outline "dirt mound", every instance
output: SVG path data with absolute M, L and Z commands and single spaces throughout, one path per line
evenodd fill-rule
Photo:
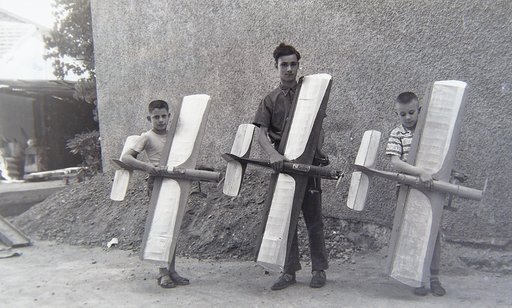
M 49 197 L 44 201 L 34 206 L 26 212 L 14 218 L 14 223 L 27 233 L 40 239 L 46 239 L 78 245 L 103 245 L 114 237 L 120 238 L 120 247 L 129 248 L 138 246 L 136 240 L 142 236 L 147 209 L 148 198 L 144 186 L 137 184 L 144 179 L 137 177 L 133 183 L 137 185 L 131 185 L 124 202 L 114 202 L 109 199 L 110 189 L 113 177 L 109 175 L 98 175 L 87 181 L 71 185 Z
M 110 201 L 109 196 L 113 177 L 112 173 L 98 175 L 82 183 L 73 184 L 36 205 L 26 212 L 14 218 L 13 223 L 34 238 L 57 241 L 75 245 L 104 246 L 114 237 L 119 239 L 118 248 L 138 251 L 143 236 L 149 201 L 143 173 L 135 173 L 124 201 L 120 202 Z M 257 170 L 251 170 L 246 174 L 240 196 L 233 198 L 222 195 L 222 189 L 215 184 L 194 184 L 182 226 L 177 253 L 182 256 L 189 256 L 202 259 L 217 259 L 234 258 L 244 260 L 254 259 L 254 247 L 260 228 L 261 215 L 267 190 L 268 174 Z M 385 249 L 380 252 L 385 255 L 390 229 L 374 224 L 343 220 L 332 217 L 324 217 L 324 230 L 329 258 L 354 263 L 358 258 L 351 259 L 355 252 L 373 252 Z M 511 273 L 510 263 L 512 252 L 492 249 L 475 249 L 442 241 L 442 271 L 464 271 L 469 267 L 492 272 Z M 307 232 L 301 217 L 298 229 L 300 253 L 303 261 L 309 261 Z
M 105 246 L 108 241 L 115 237 L 119 240 L 118 248 L 138 250 L 143 236 L 149 201 L 143 173 L 136 173 L 130 184 L 130 188 L 124 201 L 120 202 L 110 201 L 109 196 L 113 175 L 108 173 L 98 175 L 85 182 L 74 184 L 55 194 L 14 219 L 14 223 L 30 235 L 40 239 L 47 239 L 77 245 Z M 254 244 L 260 228 L 261 215 L 267 188 L 268 173 L 253 171 L 246 175 L 240 196 L 233 198 L 223 195 L 220 187 L 213 184 L 194 185 L 182 226 L 178 248 L 178 255 L 202 258 L 237 258 L 246 260 L 254 257 Z M 349 260 L 355 250 L 360 250 L 349 237 L 352 233 L 346 231 L 353 228 L 343 221 L 333 218 L 325 218 L 326 247 L 331 258 Z M 307 234 L 302 218 L 299 222 L 299 237 L 302 259 L 307 261 L 309 257 L 307 246 Z M 363 248 L 375 248 L 372 241 L 363 241 Z

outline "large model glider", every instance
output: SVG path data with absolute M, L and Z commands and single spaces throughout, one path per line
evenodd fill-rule
M 428 281 L 430 273 L 430 265 L 439 228 L 446 194 L 451 194 L 475 200 L 482 200 L 483 191 L 457 185 L 449 182 L 456 150 L 465 104 L 466 83 L 459 81 L 438 81 L 433 84 L 431 93 L 422 109 L 415 131 L 407 163 L 426 169 L 436 175 L 431 189 L 427 190 L 416 177 L 395 172 L 382 171 L 374 169 L 380 137 L 380 131 L 368 131 L 364 134 L 355 164 L 357 171 L 353 172 L 347 202 L 349 208 L 360 211 L 364 208 L 370 182 L 372 176 L 382 177 L 402 183 L 398 197 L 388 256 L 388 274 L 401 282 L 417 288 Z
M 341 176 L 341 172 L 324 167 L 314 166 L 312 164 L 322 126 L 333 77 L 327 74 L 306 75 L 299 83 L 292 106 L 290 119 L 285 125 L 282 138 L 278 150 L 286 159 L 283 168 L 280 173 L 276 173 L 271 176 L 265 206 L 266 210 L 263 223 L 264 229 L 262 233 L 257 256 L 257 262 L 266 268 L 273 271 L 282 271 L 291 243 L 290 237 L 294 235 L 297 222 L 309 177 L 319 177 L 338 180 Z M 252 124 L 242 124 L 238 129 L 230 155 L 224 153 L 223 157 L 228 161 L 223 192 L 228 195 L 233 196 L 238 195 L 247 163 L 270 168 L 270 163 L 264 160 L 248 158 L 255 128 Z
M 140 253 L 141 259 L 153 261 L 164 264 L 170 263 L 173 257 L 180 228 L 191 188 L 191 181 L 195 180 L 219 182 L 221 175 L 217 172 L 195 169 L 200 145 L 203 138 L 210 106 L 210 97 L 203 94 L 184 96 L 178 107 L 179 113 L 176 113 L 171 122 L 167 140 L 160 161 L 160 165 L 167 166 L 167 173 L 155 179 L 154 186 L 150 201 L 150 206 Z M 125 170 L 118 170 L 123 178 L 114 181 L 114 186 L 119 185 L 122 189 L 115 189 L 125 193 L 119 194 L 114 194 L 117 198 L 124 197 L 131 170 L 119 160 L 113 161 Z M 132 138 L 128 137 L 127 143 L 132 142 Z M 125 146 L 124 152 L 130 147 Z

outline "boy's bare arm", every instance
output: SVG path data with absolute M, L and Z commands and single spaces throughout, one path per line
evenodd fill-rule
M 121 157 L 121 161 L 134 168 L 135 169 L 144 171 L 151 175 L 158 175 L 162 169 L 145 162 L 137 159 L 137 156 L 139 153 L 131 149 L 130 149 Z
M 391 156 L 391 167 L 396 171 L 412 175 L 418 176 L 420 180 L 427 188 L 431 188 L 433 179 L 433 174 L 429 172 L 422 168 L 417 167 L 409 164 L 403 161 L 397 156 Z
M 285 157 L 275 150 L 274 146 L 273 146 L 268 138 L 268 128 L 263 126 L 262 125 L 259 129 L 258 141 L 260 145 L 263 149 L 269 156 L 271 165 L 274 170 L 278 172 L 282 170 L 283 166 L 283 162 L 285 159 Z

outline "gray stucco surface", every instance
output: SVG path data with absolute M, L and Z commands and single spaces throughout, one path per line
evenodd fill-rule
M 159 98 L 175 103 L 185 95 L 203 93 L 211 95 L 213 104 L 199 160 L 220 169 L 224 166 L 220 153 L 229 151 L 237 126 L 251 121 L 261 99 L 278 84 L 278 75 L 273 66 L 272 50 L 282 41 L 292 44 L 302 53 L 300 75 L 324 72 L 335 76 L 324 127 L 326 134 L 325 151 L 330 155 L 332 166 L 340 168 L 344 161 L 353 162 L 364 130 L 373 129 L 383 131 L 382 152 L 389 131 L 399 123 L 393 109 L 394 98 L 402 91 L 413 91 L 423 98 L 430 83 L 437 80 L 457 79 L 469 84 L 467 107 L 454 167 L 469 176 L 466 186 L 481 188 L 488 177 L 488 192 L 483 202 L 456 199 L 457 212 L 445 212 L 443 226 L 446 235 L 455 238 L 488 242 L 512 239 L 512 180 L 512 22 L 512 3 L 508 1 L 398 1 L 290 1 L 106 1 L 92 0 L 92 4 L 103 160 L 107 170 L 111 167 L 109 160 L 119 155 L 125 137 L 149 129 L 149 123 L 145 121 L 147 102 Z M 395 184 L 379 179 L 375 181 L 365 210 L 359 214 L 345 207 L 349 181 L 347 177 L 336 191 L 333 182 L 324 181 L 324 211 L 327 216 L 376 222 L 390 227 L 394 209 Z M 382 154 L 377 167 L 387 169 L 387 160 Z

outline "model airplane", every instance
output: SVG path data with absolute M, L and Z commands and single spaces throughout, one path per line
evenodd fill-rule
M 451 194 L 475 200 L 481 200 L 485 192 L 449 183 L 465 104 L 466 83 L 459 81 L 438 81 L 433 84 L 431 94 L 422 110 L 417 124 L 407 162 L 436 174 L 431 189 L 427 190 L 416 177 L 395 172 L 382 171 L 374 169 L 381 132 L 367 131 L 364 135 L 355 163 L 357 171 L 353 173 L 347 202 L 349 208 L 359 211 L 363 209 L 372 175 L 382 177 L 406 184 L 401 186 L 397 202 L 388 256 L 388 274 L 401 282 L 417 288 L 428 281 L 430 273 L 429 268 L 439 227 L 446 194 Z
M 324 117 L 332 81 L 332 76 L 325 74 L 316 74 L 303 77 L 297 88 L 297 93 L 291 109 L 291 120 L 286 123 L 278 151 L 287 159 L 281 172 L 273 174 L 270 179 L 269 188 L 265 205 L 268 212 L 263 221 L 264 229 L 261 236 L 261 242 L 258 246 L 257 263 L 272 271 L 282 271 L 292 241 L 288 238 L 294 234 L 305 190 L 309 177 L 319 177 L 337 180 L 341 178 L 342 172 L 323 167 L 312 165 Z M 238 129 L 232 149 L 230 154 L 222 155 L 228 162 L 223 191 L 226 195 L 235 196 L 239 193 L 247 163 L 270 168 L 270 162 L 263 160 L 249 158 L 254 129 L 254 125 L 248 124 L 242 124 Z
M 141 259 L 164 264 L 171 263 L 175 248 L 191 187 L 191 182 L 197 180 L 219 182 L 221 177 L 219 172 L 195 169 L 200 146 L 204 133 L 210 108 L 210 97 L 203 94 L 184 96 L 182 103 L 178 104 L 177 112 L 171 121 L 167 139 L 159 164 L 167 167 L 167 173 L 161 176 L 156 177 L 150 201 L 149 211 L 140 253 Z M 119 160 L 113 160 L 122 169 L 115 172 L 120 172 L 119 178 L 114 181 L 115 191 L 114 195 L 117 199 L 124 198 L 129 177 L 133 169 Z M 131 135 L 127 140 L 127 145 L 136 140 Z M 123 151 L 127 151 L 130 147 L 125 144 Z

